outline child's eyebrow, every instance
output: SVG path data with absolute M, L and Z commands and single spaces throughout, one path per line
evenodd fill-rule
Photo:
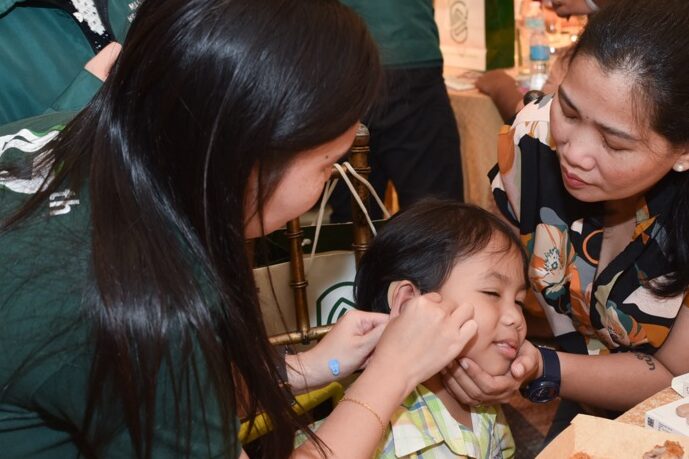
M 486 279 L 494 279 L 502 283 L 507 284 L 508 284 L 513 281 L 513 278 L 512 278 L 501 273 L 493 270 L 491 270 L 486 273 Z M 525 283 L 523 287 L 523 291 L 527 289 L 527 284 Z
M 486 274 L 486 278 L 494 278 L 499 281 L 505 283 L 510 282 L 510 277 L 506 276 L 501 273 L 491 270 Z

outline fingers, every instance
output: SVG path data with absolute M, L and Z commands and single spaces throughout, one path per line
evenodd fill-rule
M 459 366 L 453 361 L 444 371 L 444 386 L 463 403 L 474 406 L 480 403 L 498 403 L 508 401 L 515 393 L 527 375 L 533 374 L 538 364 L 537 360 L 538 355 L 534 353 L 531 343 L 527 341 L 520 349 L 520 353 L 511 366 L 509 371 L 504 375 L 494 376 L 486 372 L 470 358 L 462 358 Z
M 503 402 L 509 399 L 519 388 L 520 381 L 513 378 L 510 372 L 505 375 L 493 376 L 486 372 L 474 362 L 470 359 L 464 357 L 461 361 L 461 366 L 469 379 L 475 386 L 478 392 L 472 390 L 468 391 L 470 396 L 482 402 Z
M 422 295 L 422 296 L 429 300 L 437 303 L 441 303 L 442 301 L 442 296 L 437 292 L 432 292 Z
M 510 371 L 515 379 L 520 379 L 520 380 L 524 377 L 526 372 L 525 367 L 521 360 L 519 358 L 512 362 L 512 363 L 510 367 Z
M 370 330 L 366 332 L 363 336 L 363 338 L 366 342 L 368 344 L 367 348 L 373 349 L 380 339 L 386 328 L 387 322 L 379 324 Z
M 456 356 L 461 353 L 475 336 L 477 332 L 477 323 L 473 320 L 474 310 L 472 305 L 466 304 L 459 307 L 455 306 L 449 317 L 450 321 L 459 331 L 455 343 L 456 347 L 448 350 Z
M 116 60 L 122 48 L 120 44 L 116 42 L 111 42 L 85 64 L 84 68 L 89 72 L 104 82 L 109 73 L 112 66 Z
M 455 393 L 462 402 L 468 405 L 473 406 L 479 405 L 485 399 L 479 387 L 475 383 L 467 374 L 461 366 L 457 364 L 454 368 L 454 370 L 451 374 L 452 384 L 451 388 L 454 387 L 453 393 Z
M 343 323 L 350 324 L 348 328 L 353 329 L 354 332 L 364 336 L 371 331 L 382 325 L 386 325 L 389 320 L 389 315 L 385 314 L 355 310 L 351 310 L 335 324 Z
M 468 396 L 477 404 L 482 403 L 488 400 L 487 395 L 481 386 L 473 375 L 481 374 L 482 375 L 487 375 L 473 360 L 466 358 L 460 359 L 460 367 L 455 373 L 457 381 L 464 389 Z
M 451 316 L 452 320 L 461 325 L 465 323 L 474 317 L 474 309 L 473 305 L 469 304 L 463 304 L 460 306 L 455 306 L 454 312 L 452 310 Z
M 479 390 L 489 395 L 496 394 L 500 390 L 495 385 L 494 381 L 497 377 L 491 375 L 486 372 L 472 360 L 468 358 L 463 358 L 460 362 L 460 364 L 469 378 L 474 381 Z M 477 396 L 480 394 L 474 394 Z
M 510 367 L 510 371 L 514 378 L 518 380 L 523 381 L 529 373 L 533 371 L 536 367 L 537 363 L 534 358 L 530 355 L 521 355 L 516 358 L 512 363 Z
M 536 348 L 530 341 L 526 340 L 520 348 L 517 357 L 510 367 L 510 370 L 515 379 L 518 379 L 521 383 L 529 377 L 534 377 L 539 373 L 540 363 L 540 354 Z
M 353 316 L 356 320 L 359 331 L 364 335 L 382 325 L 386 325 L 389 321 L 390 317 L 388 314 L 360 311 L 351 311 L 347 314 L 357 313 Z
M 497 93 L 504 87 L 510 87 L 516 88 L 516 83 L 514 79 L 501 70 L 492 70 L 485 73 L 480 77 L 477 80 L 475 84 L 478 90 L 487 94 L 490 95 Z
M 445 388 L 457 399 L 462 403 L 471 406 L 475 406 L 479 404 L 479 400 L 472 398 L 458 381 L 465 373 L 454 359 L 446 368 L 441 371 L 442 379 Z M 474 390 L 478 390 L 475 386 L 474 384 Z
M 459 338 L 457 342 L 459 348 L 457 351 L 457 355 L 465 349 L 471 340 L 476 336 L 477 332 L 477 324 L 472 318 L 463 323 L 459 328 Z
M 376 326 L 387 324 L 389 320 L 389 316 L 388 314 L 369 312 L 365 312 L 365 318 L 363 322 L 373 328 L 378 327 Z
M 584 0 L 553 0 L 552 5 L 553 9 L 558 16 L 567 18 L 571 15 L 582 14 L 588 14 L 593 13 L 591 9 Z

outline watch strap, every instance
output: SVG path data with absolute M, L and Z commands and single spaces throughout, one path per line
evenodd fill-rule
M 543 372 L 542 376 L 530 382 L 524 387 L 520 389 L 522 396 L 535 403 L 546 403 L 558 397 L 560 388 L 561 376 L 559 358 L 557 354 L 554 350 L 543 347 L 538 347 L 539 352 L 541 353 L 543 364 L 542 368 Z
M 554 382 L 560 385 L 561 381 L 561 375 L 559 358 L 555 350 L 543 347 L 538 347 L 538 349 L 541 354 L 543 362 L 543 374 L 541 379 Z

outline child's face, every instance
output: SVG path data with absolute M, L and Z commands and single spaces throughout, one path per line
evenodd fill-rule
M 474 319 L 478 326 L 476 336 L 463 351 L 462 356 L 470 358 L 491 375 L 501 375 L 507 372 L 525 338 L 526 328 L 522 307 L 526 292 L 521 255 L 515 248 L 505 251 L 506 241 L 504 237 L 493 238 L 485 249 L 457 263 L 439 292 L 444 299 L 453 300 L 458 304 L 471 304 L 474 308 Z

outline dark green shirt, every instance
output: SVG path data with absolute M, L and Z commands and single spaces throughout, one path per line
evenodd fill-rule
M 442 65 L 442 57 L 439 47 L 439 38 L 437 26 L 434 19 L 433 0 L 341 0 L 341 2 L 351 7 L 364 19 L 379 47 L 382 60 L 384 65 L 393 67 L 412 68 Z
M 90 239 L 90 212 L 88 194 L 62 189 L 42 205 L 39 212 L 14 229 L 0 236 L 0 457 L 7 459 L 17 458 L 60 459 L 77 457 L 78 451 L 73 434 L 81 429 L 86 405 L 87 381 L 94 349 L 89 339 L 90 326 L 83 313 L 84 298 L 89 284 L 91 248 Z M 4 218 L 36 191 L 42 178 L 41 172 L 32 167 L 36 150 L 56 135 L 71 115 L 51 114 L 0 128 L 0 220 Z M 220 457 L 224 445 L 220 425 L 220 416 L 208 382 L 202 373 L 198 388 L 191 388 L 191 392 L 203 395 L 204 401 L 192 398 L 191 406 L 198 407 L 203 401 L 208 413 L 208 433 L 204 432 L 199 410 L 192 415 L 192 457 Z M 153 457 L 179 457 L 170 384 L 164 369 L 160 372 Z M 104 453 L 104 457 L 130 458 L 134 455 L 128 432 L 114 415 L 116 434 Z
M 88 41 L 77 24 L 76 19 L 61 9 L 36 2 L 9 0 L 0 0 L 0 125 L 52 111 L 71 111 L 81 109 L 92 97 L 101 85 L 101 81 L 83 68 L 95 54 Z M 135 8 L 138 2 L 131 0 L 108 0 L 108 16 L 114 37 L 119 43 L 123 41 Z

